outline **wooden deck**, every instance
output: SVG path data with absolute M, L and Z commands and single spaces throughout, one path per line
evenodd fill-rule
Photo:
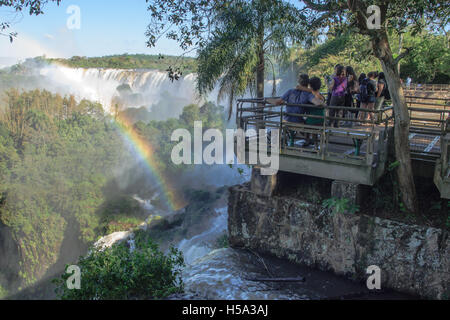
M 343 108 L 347 115 L 358 112 L 365 112 L 372 115 L 372 120 L 358 120 L 354 118 L 330 117 L 328 112 L 339 107 L 321 107 L 324 111 L 324 116 L 313 116 L 306 114 L 291 114 L 286 112 L 284 106 L 273 106 L 265 100 L 239 100 L 238 106 L 237 125 L 244 130 L 265 128 L 265 137 L 249 137 L 248 141 L 257 138 L 261 141 L 270 141 L 272 130 L 277 129 L 280 133 L 280 170 L 331 179 L 373 186 L 386 170 L 389 149 L 389 145 L 393 140 L 393 107 L 388 107 L 377 111 L 349 108 Z M 409 97 L 411 124 L 410 143 L 412 159 L 417 162 L 433 166 L 427 176 L 435 181 L 443 197 L 450 198 L 450 178 L 449 149 L 450 110 L 449 101 L 444 99 L 437 100 Z M 310 117 L 323 119 L 322 125 L 307 125 L 303 123 L 294 123 L 284 120 L 288 116 Z M 339 120 L 338 128 L 330 126 L 332 120 Z M 308 144 L 312 137 L 315 143 Z

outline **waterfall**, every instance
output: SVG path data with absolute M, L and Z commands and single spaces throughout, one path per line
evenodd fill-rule
M 185 262 L 189 265 L 193 263 L 196 260 L 208 254 L 212 250 L 211 247 L 215 240 L 221 235 L 226 233 L 227 227 L 227 220 L 228 218 L 227 207 L 222 207 L 224 208 L 215 209 L 219 215 L 210 222 L 210 227 L 203 232 L 189 239 L 184 239 L 177 245 L 178 249 L 182 251 L 184 255 Z
M 81 68 L 73 68 L 57 65 L 51 65 L 40 68 L 36 70 L 36 75 L 42 78 L 41 84 L 42 88 L 55 93 L 66 94 L 73 94 L 78 100 L 85 99 L 98 102 L 102 104 L 106 112 L 110 112 L 113 98 L 121 95 L 117 89 L 120 85 L 129 85 L 131 91 L 127 97 L 122 97 L 126 107 L 146 107 L 149 111 L 154 106 L 163 103 L 165 108 L 173 108 L 170 113 L 174 116 L 181 112 L 182 108 L 187 105 L 198 101 L 195 91 L 195 86 L 196 74 L 189 74 L 182 77 L 177 81 L 170 81 L 167 73 L 156 70 L 140 69 L 135 70 L 91 68 L 87 69 Z
M 66 95 L 74 95 L 77 100 L 86 99 L 101 103 L 106 112 L 110 112 L 114 97 L 121 96 L 117 88 L 122 85 L 128 85 L 132 91 L 126 96 L 122 96 L 123 107 L 145 107 L 150 111 L 155 105 L 163 115 L 163 119 L 170 117 L 178 117 L 184 106 L 194 103 L 202 103 L 196 92 L 196 74 L 188 74 L 173 82 L 169 78 L 167 73 L 162 71 L 146 69 L 116 69 L 94 68 L 72 68 L 60 65 L 53 64 L 40 67 L 34 70 L 34 75 L 39 77 L 39 89 L 45 89 L 51 92 Z M 282 79 L 277 79 L 277 95 L 281 94 L 281 90 L 288 88 Z M 266 80 L 265 88 L 266 96 L 271 96 L 273 80 Z M 216 102 L 218 90 L 217 88 L 207 96 L 207 100 Z M 245 96 L 249 96 L 248 92 Z

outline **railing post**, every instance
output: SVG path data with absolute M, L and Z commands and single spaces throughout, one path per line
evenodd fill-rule
M 239 102 L 237 102 L 236 119 L 236 124 L 238 129 L 241 128 L 242 124 L 241 122 L 242 120 L 241 107 L 241 103 Z
M 328 111 L 326 107 L 324 107 L 323 110 L 323 114 L 324 120 L 323 118 L 322 132 L 323 130 L 322 134 L 320 146 L 320 155 L 323 161 L 325 158 L 325 152 L 327 140 L 326 133 L 327 114 Z
M 372 132 L 368 138 L 367 141 L 367 145 L 366 160 L 366 164 L 370 166 L 373 164 L 374 156 L 373 148 L 374 144 L 374 140 L 375 134 Z
M 280 111 L 280 126 L 279 139 L 280 155 L 284 149 L 285 139 L 284 133 L 283 122 L 284 107 L 282 104 Z

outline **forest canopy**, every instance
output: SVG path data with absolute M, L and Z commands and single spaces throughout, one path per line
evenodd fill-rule
M 48 59 L 49 63 L 56 62 L 74 68 L 101 68 L 124 69 L 153 69 L 162 71 L 166 71 L 171 65 L 178 65 L 185 75 L 196 71 L 196 59 L 189 57 L 180 57 L 164 55 L 126 54 L 121 55 L 115 55 L 99 57 L 83 57 L 75 56 L 69 59 Z
M 292 47 L 289 59 L 282 64 L 288 69 L 292 63 L 297 69 L 310 75 L 322 77 L 333 73 L 334 66 L 338 63 L 351 66 L 355 69 L 357 73 L 375 71 L 381 71 L 380 62 L 370 52 L 370 42 L 361 35 L 353 33 L 329 34 L 325 40 L 308 48 L 297 46 Z M 398 55 L 402 48 L 406 47 L 410 48 L 410 53 L 400 61 L 400 77 L 406 79 L 409 75 L 415 83 L 450 83 L 450 49 L 446 37 L 423 29 L 420 35 L 413 36 L 411 31 L 405 32 L 401 38 L 394 33 L 390 34 L 393 51 Z

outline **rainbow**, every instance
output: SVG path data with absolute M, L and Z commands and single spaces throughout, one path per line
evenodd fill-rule
M 115 123 L 123 139 L 135 150 L 139 157 L 143 160 L 150 175 L 154 177 L 161 188 L 166 202 L 172 211 L 178 210 L 184 207 L 185 203 L 182 196 L 178 195 L 176 190 L 171 183 L 170 180 L 158 166 L 154 157 L 154 148 L 149 141 L 145 139 L 135 130 L 132 122 L 124 116 L 116 117 Z

